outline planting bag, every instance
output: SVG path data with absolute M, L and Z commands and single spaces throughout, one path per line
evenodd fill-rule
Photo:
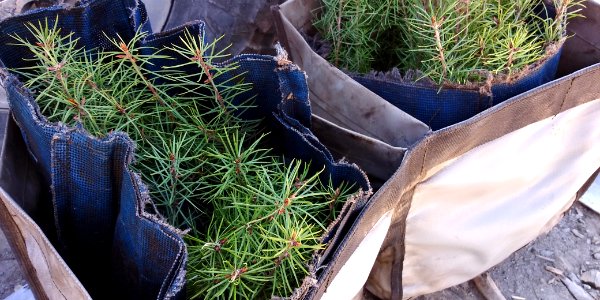
M 382 299 L 405 299 L 437 291 L 469 280 L 497 264 L 557 223 L 563 213 L 586 189 L 600 166 L 600 133 L 597 129 L 600 105 L 600 63 L 592 58 L 600 53 L 597 18 L 600 8 L 593 2 L 587 2 L 583 13 L 591 17 L 573 20 L 569 28 L 574 37 L 566 42 L 563 52 L 569 57 L 552 56 L 527 76 L 509 86 L 496 86 L 502 93 L 486 99 L 467 91 L 455 91 L 439 94 L 422 91 L 420 86 L 400 83 L 373 77 L 362 77 L 371 90 L 359 83 L 362 79 L 349 76 L 334 67 L 312 50 L 302 35 L 311 30 L 313 13 L 319 8 L 319 2 L 312 0 L 291 0 L 274 9 L 278 33 L 292 60 L 307 72 L 314 119 L 326 124 L 314 127 L 317 136 L 327 136 L 333 130 L 343 130 L 366 141 L 375 140 L 393 150 L 393 137 L 412 137 L 399 146 L 408 152 L 397 163 L 364 166 L 372 177 L 391 174 L 370 200 L 337 249 L 337 255 L 325 272 L 329 285 L 314 287 L 311 296 L 324 299 L 339 299 L 356 296 L 363 284 L 369 292 Z M 376 149 L 364 147 L 358 152 L 354 144 L 333 144 L 335 152 L 360 164 L 374 156 L 385 157 Z M 386 118 L 392 109 L 373 112 L 367 107 L 398 107 L 397 102 L 406 100 L 410 103 L 398 113 L 396 119 Z M 562 59 L 561 70 L 581 70 L 535 88 L 534 86 L 551 80 L 558 63 Z M 373 266 L 365 259 L 365 251 L 379 253 Z M 413 111 L 407 114 L 410 107 L 425 113 L 421 116 Z M 370 167 L 380 167 L 379 173 L 373 173 Z M 334 141 L 321 139 L 328 145 Z M 443 122 L 433 123 L 436 118 Z
M 33 11 L 0 22 L 0 60 L 4 66 L 0 71 L 14 120 L 20 130 L 25 150 L 5 149 L 3 159 L 7 160 L 2 169 L 2 185 L 7 192 L 0 194 L 3 212 L 0 216 L 3 224 L 8 224 L 8 233 L 31 276 L 33 288 L 40 297 L 89 298 L 167 299 L 184 297 L 187 253 L 180 231 L 168 225 L 155 211 L 147 190 L 139 176 L 127 168 L 132 162 L 135 146 L 125 133 L 113 132 L 102 138 L 91 137 L 84 129 L 49 122 L 42 116 L 32 94 L 7 70 L 31 65 L 26 49 L 15 45 L 11 35 L 33 40 L 26 23 L 48 22 L 52 27 L 55 21 L 64 33 L 72 32 L 82 46 L 88 49 L 110 49 L 114 46 L 107 37 L 129 40 L 138 28 L 151 32 L 143 4 L 134 0 L 84 1 L 73 8 L 55 7 Z M 245 55 L 232 58 L 224 64 L 236 63 L 240 68 L 228 76 L 241 76 L 253 87 L 244 97 L 255 95 L 255 105 L 241 117 L 263 119 L 263 123 L 280 146 L 273 149 L 287 158 L 309 161 L 316 170 L 324 169 L 322 180 L 331 178 L 335 185 L 345 181 L 358 187 L 368 194 L 370 187 L 366 175 L 355 165 L 336 162 L 328 151 L 311 132 L 311 110 L 305 76 L 297 67 L 282 57 Z M 322 255 L 323 259 L 315 261 L 314 270 L 319 269 L 319 264 L 328 264 L 326 253 L 333 252 L 340 237 L 336 229 L 352 219 L 364 204 L 365 197 L 356 197 L 344 207 L 343 214 L 325 238 L 329 246 Z M 138 47 L 159 47 L 179 41 L 179 36 L 187 29 L 193 34 L 203 34 L 204 23 L 197 22 L 165 32 L 147 36 Z M 37 188 L 25 192 L 14 185 L 19 179 L 21 185 L 37 183 Z M 39 228 L 15 203 L 23 204 L 40 226 Z M 13 163 L 13 157 L 20 157 L 25 171 L 16 171 L 20 166 Z M 48 242 L 52 242 L 62 259 L 54 251 Z M 227 81 L 227 76 L 219 76 L 217 80 Z M 14 132 L 8 131 L 10 136 L 16 140 Z M 156 67 L 160 67 L 161 61 L 155 61 Z M 9 129 L 16 130 L 9 122 Z
M 417 83 L 405 82 L 401 79 L 396 79 L 392 76 L 385 76 L 352 74 L 350 77 L 368 89 L 372 91 L 395 106 L 426 124 L 434 130 L 438 130 L 467 119 L 510 98 L 553 80 L 556 74 L 561 52 L 560 50 L 547 58 L 536 68 L 531 72 L 509 83 L 492 84 L 490 94 L 479 91 L 479 88 L 468 89 L 450 88 L 445 88 L 441 90 L 435 86 Z
M 276 24 L 281 41 L 289 52 L 291 58 L 309 73 L 309 82 L 317 129 L 325 126 L 324 130 L 315 129 L 316 133 L 349 130 L 356 134 L 364 135 L 363 139 L 353 136 L 352 140 L 362 140 L 357 145 L 362 152 L 353 147 L 345 147 L 343 142 L 330 140 L 326 134 L 322 139 L 333 151 L 359 164 L 371 175 L 378 179 L 386 180 L 397 167 L 404 151 L 427 133 L 427 127 L 437 130 L 465 120 L 503 101 L 554 79 L 560 58 L 562 48 L 558 47 L 548 53 L 547 57 L 538 62 L 527 71 L 508 82 L 496 83 L 485 89 L 478 87 L 445 88 L 440 90 L 438 86 L 403 79 L 393 72 L 386 74 L 345 74 L 314 52 L 303 37 L 316 33 L 312 23 L 321 8 L 321 0 L 290 0 L 281 6 L 281 11 L 275 14 Z M 385 107 L 384 113 L 374 109 L 374 107 Z M 348 133 L 340 135 L 344 137 L 353 135 Z M 390 104 L 400 110 L 389 108 Z M 382 169 L 383 164 L 391 167 Z M 373 163 L 373 157 L 380 157 Z M 357 85 L 357 89 L 347 87 Z

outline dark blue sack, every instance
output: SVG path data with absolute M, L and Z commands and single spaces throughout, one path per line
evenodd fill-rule
M 134 144 L 124 133 L 114 132 L 101 139 L 93 137 L 81 128 L 72 128 L 59 123 L 49 123 L 41 113 L 31 94 L 17 78 L 3 70 L 2 75 L 14 119 L 19 126 L 30 153 L 52 194 L 54 225 L 43 229 L 93 298 L 159 299 L 168 298 L 183 298 L 185 291 L 185 268 L 187 257 L 186 247 L 177 229 L 171 227 L 154 213 L 148 192 L 138 176 L 127 168 L 133 158 Z M 244 73 L 245 81 L 252 84 L 252 94 L 256 96 L 255 108 L 247 113 L 247 118 L 264 118 L 264 122 L 280 146 L 274 150 L 288 158 L 295 158 L 311 161 L 315 169 L 326 168 L 322 176 L 331 177 L 335 184 L 344 181 L 352 183 L 366 191 L 370 190 L 369 182 L 362 171 L 354 165 L 335 162 L 329 152 L 309 130 L 311 114 L 305 75 L 293 65 L 268 56 L 244 55 L 231 59 L 240 65 L 236 73 Z M 31 40 L 31 35 L 25 26 L 26 22 L 56 21 L 63 32 L 72 32 L 85 49 L 114 47 L 106 37 L 120 36 L 129 41 L 138 27 L 151 32 L 143 4 L 136 0 L 98 0 L 86 1 L 73 8 L 56 7 L 34 11 L 0 22 L 0 60 L 6 68 L 22 68 L 31 64 L 26 59 L 27 52 L 14 45 L 10 34 Z M 161 47 L 177 40 L 186 27 L 194 34 L 203 33 L 203 23 L 198 23 L 149 36 L 138 46 Z M 227 81 L 226 76 L 220 76 L 220 80 Z M 355 207 L 360 208 L 360 201 Z
M 479 87 L 473 89 L 455 88 L 444 88 L 440 90 L 436 85 L 415 83 L 369 75 L 350 75 L 353 79 L 400 109 L 428 125 L 434 130 L 438 130 L 465 120 L 483 111 L 508 99 L 551 81 L 555 76 L 560 58 L 561 51 L 558 51 L 547 59 L 532 72 L 521 78 L 512 82 L 495 84 L 491 86 L 491 93 L 483 93 L 479 91 Z

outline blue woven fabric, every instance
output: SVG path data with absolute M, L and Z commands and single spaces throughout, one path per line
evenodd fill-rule
M 548 59 L 534 71 L 520 79 L 509 84 L 497 84 L 492 86 L 492 96 L 480 94 L 478 90 L 453 89 L 445 88 L 440 91 L 438 87 L 397 81 L 361 75 L 351 75 L 352 78 L 370 90 L 374 92 L 392 104 L 428 125 L 434 130 L 440 129 L 468 119 L 477 114 L 489 108 L 510 98 L 548 82 L 554 80 L 560 57 L 560 51 Z
M 184 242 L 176 231 L 147 211 L 150 201 L 146 188 L 137 175 L 129 171 L 128 166 L 133 158 L 134 144 L 124 133 L 111 133 L 101 139 L 90 136 L 82 129 L 47 122 L 30 94 L 14 76 L 4 73 L 3 77 L 12 112 L 30 152 L 52 192 L 57 240 L 53 242 L 60 253 L 90 293 L 94 299 L 120 299 L 181 298 L 184 293 L 184 279 L 187 254 Z M 364 174 L 356 166 L 335 162 L 329 152 L 310 131 L 310 109 L 305 74 L 292 65 L 280 66 L 274 57 L 246 55 L 231 59 L 240 66 L 231 76 L 241 75 L 253 86 L 248 95 L 255 95 L 255 107 L 246 112 L 242 117 L 263 119 L 275 151 L 288 159 L 302 159 L 311 162 L 316 170 L 324 169 L 323 178 L 332 179 L 334 183 L 345 181 L 367 190 L 371 188 Z M 3 21 L 0 25 L 0 61 L 8 68 L 28 67 L 27 52 L 13 45 L 10 34 L 33 40 L 24 23 L 42 21 L 57 22 L 64 32 L 72 32 L 86 49 L 115 47 L 106 38 L 118 35 L 125 40 L 130 39 L 138 26 L 150 30 L 142 4 L 133 0 L 99 0 L 87 1 L 72 9 L 51 8 L 39 10 Z M 149 36 L 139 46 L 161 47 L 178 40 L 184 28 L 179 28 L 169 32 Z M 203 23 L 188 25 L 192 34 L 203 33 Z M 229 77 L 220 76 L 216 80 L 226 81 Z M 161 61 L 155 61 L 156 66 L 161 67 Z

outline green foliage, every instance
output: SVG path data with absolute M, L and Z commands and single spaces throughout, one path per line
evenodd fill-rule
M 538 0 L 518 0 L 514 1 L 498 0 L 362 0 L 358 1 L 338 0 L 323 0 L 323 11 L 314 24 L 333 47 L 328 59 L 336 66 L 363 73 L 373 69 L 383 71 L 396 67 L 402 70 L 419 70 L 427 77 L 439 84 L 452 83 L 464 84 L 484 81 L 489 75 L 510 77 L 544 57 L 547 47 L 562 40 L 568 20 L 578 15 L 582 5 L 580 0 L 552 0 L 556 11 L 554 18 L 542 18 L 536 10 L 542 10 L 546 7 Z M 385 55 L 392 48 L 396 56 Z
M 294 288 L 299 286 L 308 273 L 307 264 L 314 251 L 323 247 L 319 240 L 327 224 L 331 221 L 336 204 L 349 195 L 351 190 L 344 187 L 333 189 L 329 186 L 324 186 L 318 179 L 318 174 L 310 176 L 301 162 L 294 162 L 290 168 L 276 161 L 272 161 L 269 169 L 254 168 L 248 175 L 257 178 L 253 185 L 238 185 L 238 188 L 228 189 L 212 200 L 223 204 L 215 206 L 215 212 L 206 238 L 202 239 L 189 237 L 188 246 L 190 260 L 189 269 L 189 282 L 193 291 L 192 298 L 221 299 L 262 299 L 269 298 L 273 295 L 289 295 Z
M 355 1 L 341 0 L 322 0 L 325 9 L 321 18 L 316 21 L 315 26 L 320 29 L 326 39 L 331 42 L 333 50 L 329 57 L 330 61 L 337 66 L 360 72 L 368 72 L 376 59 L 376 55 L 384 43 L 384 39 L 389 36 L 387 31 L 392 30 L 399 20 L 397 16 L 401 7 L 400 0 L 359 0 Z
M 138 32 L 132 40 L 126 42 L 119 37 L 109 37 L 118 51 L 86 50 L 77 47 L 77 40 L 70 34 L 62 34 L 58 28 L 49 26 L 47 22 L 28 26 L 36 40 L 31 42 L 16 36 L 17 44 L 27 48 L 33 55 L 34 67 L 17 70 L 26 80 L 26 86 L 34 91 L 42 112 L 50 121 L 83 127 L 99 138 L 113 131 L 125 131 L 137 144 L 135 167 L 148 185 L 154 202 L 172 225 L 190 230 L 186 238 L 189 252 L 188 275 L 189 290 L 191 298 L 248 299 L 290 295 L 308 273 L 307 267 L 314 251 L 323 247 L 320 238 L 335 215 L 336 209 L 353 191 L 346 186 L 334 187 L 319 180 L 319 174 L 309 173 L 309 164 L 297 161 L 287 164 L 260 145 L 264 137 L 257 128 L 258 121 L 244 121 L 235 116 L 251 105 L 251 98 L 237 106 L 232 102 L 252 89 L 239 75 L 226 80 L 215 80 L 235 70 L 238 66 L 219 64 L 214 61 L 226 58 L 225 50 L 217 51 L 214 42 L 206 44 L 201 37 L 186 33 L 179 43 L 163 49 L 144 49 L 144 55 L 137 46 L 146 34 Z M 157 70 L 152 63 L 158 59 L 171 63 Z M 197 70 L 191 74 L 179 70 L 191 67 Z M 176 58 L 183 58 L 184 64 L 175 64 Z

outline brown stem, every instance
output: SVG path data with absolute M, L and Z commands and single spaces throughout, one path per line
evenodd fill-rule
M 339 66 L 339 54 L 341 46 L 342 39 L 341 34 L 341 25 L 343 9 L 343 0 L 340 0 L 339 5 L 339 12 L 337 20 L 337 30 L 338 38 L 336 42 L 335 49 L 335 66 Z
M 434 35 L 436 43 L 436 47 L 438 51 L 440 63 L 442 64 L 442 77 L 446 78 L 447 68 L 447 64 L 445 59 L 444 50 L 442 43 L 440 32 L 440 28 L 445 18 L 441 18 L 439 22 L 435 16 L 432 16 L 431 21 L 432 21 L 432 25 L 431 25 L 434 31 Z
M 509 45 L 509 53 L 507 61 L 507 66 L 506 64 L 508 71 L 508 79 L 510 79 L 512 70 L 512 68 L 514 61 L 514 56 L 519 49 L 520 48 L 515 48 L 511 41 L 511 43 Z
M 131 52 L 128 47 L 124 42 L 119 42 L 119 46 L 123 54 L 117 55 L 118 58 L 126 59 L 130 61 L 136 73 L 140 78 L 155 98 L 159 101 L 161 105 L 166 105 L 162 98 L 160 97 L 155 88 L 142 73 L 141 69 L 137 64 L 137 60 Z
M 564 16 L 566 15 L 570 2 L 570 0 L 561 0 L 560 3 L 556 9 L 555 23 L 557 24 L 559 30 L 559 34 L 563 35 L 565 23 Z
M 223 98 L 214 82 L 213 77 L 210 71 L 213 68 L 207 64 L 204 60 L 201 50 L 197 49 L 195 55 L 192 59 L 192 60 L 197 62 L 207 77 L 206 82 L 210 84 L 215 94 L 216 99 L 223 110 L 224 111 L 226 111 L 226 106 L 225 106 Z

